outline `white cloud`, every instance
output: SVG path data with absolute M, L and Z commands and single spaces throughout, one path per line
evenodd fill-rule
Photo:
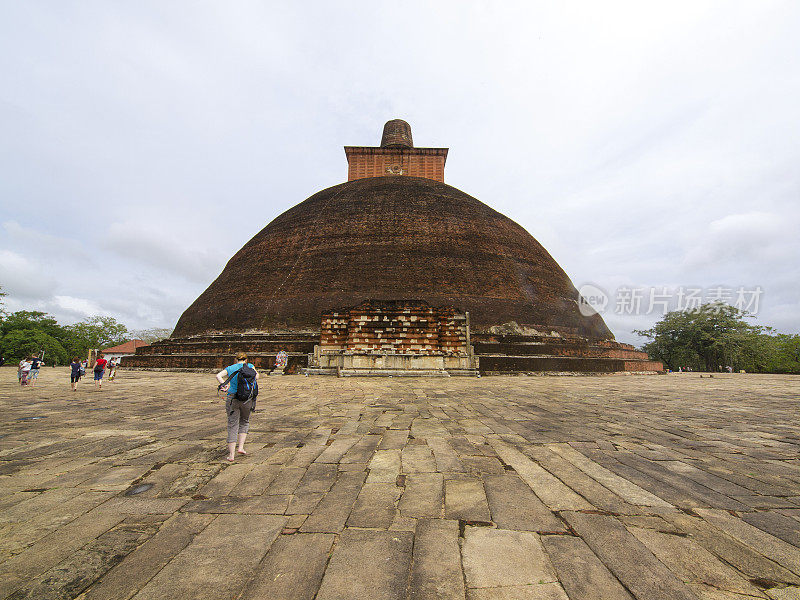
M 797 243 L 796 239 L 797 223 L 792 223 L 794 217 L 758 211 L 745 213 L 731 214 L 711 222 L 706 231 L 699 237 L 695 246 L 689 249 L 684 259 L 684 266 L 691 269 L 734 263 L 740 271 L 745 271 L 748 263 L 756 264 L 760 270 L 765 262 L 780 263 L 787 259 L 793 260 L 796 256 Z M 789 248 L 792 253 L 787 255 Z
M 218 273 L 225 259 L 213 245 L 198 245 L 196 238 L 182 238 L 175 235 L 165 228 L 161 232 L 146 224 L 138 223 L 112 223 L 109 227 L 106 235 L 101 242 L 103 247 L 128 260 L 141 262 L 150 267 L 196 282 L 207 282 Z
M 79 318 L 84 318 L 102 314 L 102 309 L 98 304 L 90 300 L 82 298 L 77 298 L 70 296 L 64 296 L 56 295 L 53 299 L 57 311 L 61 313 L 73 314 Z
M 5 232 L 5 243 L 28 255 L 51 260 L 55 259 L 62 260 L 66 259 L 78 262 L 88 261 L 89 257 L 80 241 L 61 236 L 49 234 L 29 225 L 22 225 L 16 221 L 3 221 L 3 228 Z M 33 217 L 30 222 L 35 225 L 37 220 Z
M 0 250 L 0 285 L 8 295 L 22 299 L 33 299 L 48 296 L 54 292 L 57 287 L 57 282 L 46 274 L 41 264 L 27 257 L 8 250 Z

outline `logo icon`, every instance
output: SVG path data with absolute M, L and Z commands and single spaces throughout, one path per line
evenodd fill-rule
M 592 284 L 584 284 L 578 289 L 579 294 L 578 307 L 580 313 L 584 316 L 589 317 L 604 311 L 608 305 L 609 299 L 607 293 L 600 288 Z

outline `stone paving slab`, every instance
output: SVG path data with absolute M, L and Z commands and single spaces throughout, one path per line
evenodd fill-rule
M 291 376 L 266 380 L 252 422 L 247 456 L 225 463 L 225 409 L 211 374 L 126 372 L 97 392 L 90 383 L 71 393 L 67 369 L 43 369 L 36 389 L 17 387 L 14 369 L 1 368 L 0 385 L 0 598 L 115 600 L 159 598 L 316 599 L 386 598 L 390 599 L 701 600 L 791 599 L 800 597 L 800 378 L 788 376 L 716 375 L 562 377 L 503 377 L 472 379 L 373 379 Z

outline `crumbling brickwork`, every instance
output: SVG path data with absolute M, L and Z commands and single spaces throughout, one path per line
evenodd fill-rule
M 365 302 L 353 308 L 322 313 L 320 347 L 324 350 L 338 349 L 355 352 L 428 355 L 468 353 L 466 316 L 449 307 L 431 307 L 424 303 Z

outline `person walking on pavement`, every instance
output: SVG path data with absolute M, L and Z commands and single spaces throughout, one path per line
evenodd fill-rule
M 109 372 L 108 377 L 109 382 L 112 382 L 114 380 L 119 361 L 116 357 L 112 357 L 108 363 L 108 368 Z
M 30 387 L 35 387 L 36 382 L 38 378 L 40 367 L 44 365 L 44 361 L 37 356 L 31 356 L 30 361 L 30 371 L 28 376 L 28 380 Z
M 30 372 L 31 364 L 27 359 L 28 358 L 24 358 L 19 362 L 18 371 L 18 376 L 19 382 L 21 386 L 26 386 L 29 373 Z
M 71 369 L 71 381 L 72 391 L 77 391 L 77 386 L 82 374 L 82 365 L 78 358 L 79 357 L 74 357 L 70 365 Z
M 244 446 L 249 428 L 249 422 L 250 414 L 255 402 L 255 396 L 243 401 L 237 398 L 238 387 L 241 378 L 250 378 L 254 385 L 259 376 L 253 365 L 247 362 L 247 355 L 243 352 L 236 355 L 237 362 L 229 366 L 217 373 L 216 378 L 220 385 L 218 389 L 226 391 L 227 437 L 227 445 L 228 449 L 227 462 L 234 462 L 236 454 L 247 455 Z M 240 374 L 241 369 L 247 369 Z
M 107 362 L 103 357 L 103 353 L 99 353 L 97 358 L 95 362 L 94 371 L 93 369 L 94 375 L 95 387 L 98 389 L 102 389 L 102 381 L 104 373 L 106 368 Z

